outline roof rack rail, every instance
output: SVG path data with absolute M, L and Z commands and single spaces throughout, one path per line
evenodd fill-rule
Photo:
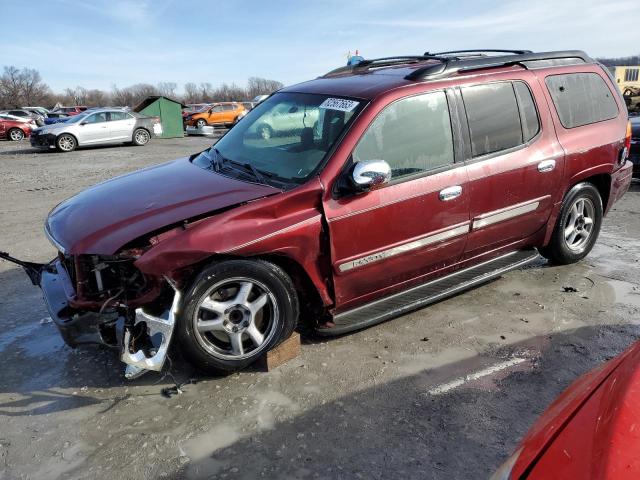
M 423 55 L 433 55 L 438 56 L 454 54 L 460 53 L 464 54 L 479 53 L 504 53 L 521 54 L 525 54 L 534 53 L 530 50 L 514 50 L 492 49 L 469 49 L 467 50 L 456 50 L 440 52 L 436 53 L 427 52 Z
M 432 60 L 445 61 L 446 57 L 438 57 L 434 55 L 400 55 L 402 56 L 385 57 L 370 59 L 366 59 L 355 64 L 337 68 L 323 75 L 323 77 L 330 77 L 341 74 L 367 70 L 372 68 L 390 66 L 411 63 L 415 63 L 426 60 Z
M 570 51 L 559 51 L 531 53 L 521 53 L 508 55 L 486 56 L 478 58 L 443 57 L 436 55 L 432 57 L 443 60 L 438 64 L 425 66 L 417 69 L 404 78 L 408 80 L 425 80 L 444 76 L 455 73 L 474 70 L 515 65 L 519 65 L 525 68 L 545 67 L 581 63 L 591 63 L 595 62 L 585 52 L 577 50 Z M 461 53 L 460 50 L 454 53 Z

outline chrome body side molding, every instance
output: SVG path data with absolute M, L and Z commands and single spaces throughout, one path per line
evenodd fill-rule
M 472 230 L 475 230 L 523 215 L 536 210 L 542 201 L 550 197 L 551 196 L 545 196 L 522 203 L 510 206 L 506 208 L 486 213 L 478 216 L 473 219 Z
M 400 254 L 408 252 L 443 241 L 451 239 L 458 236 L 467 234 L 469 231 L 469 223 L 464 223 L 434 234 L 430 234 L 422 238 L 362 257 L 340 264 L 338 270 L 343 273 L 353 269 L 386 259 Z

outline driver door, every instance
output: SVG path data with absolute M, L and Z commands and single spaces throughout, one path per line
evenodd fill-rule
M 353 163 L 374 160 L 384 160 L 390 165 L 392 177 L 389 183 L 374 191 L 327 199 L 324 207 L 329 226 L 337 313 L 349 309 L 425 281 L 427 276 L 442 268 L 457 262 L 463 254 L 469 231 L 469 194 L 466 165 L 455 161 L 453 132 L 451 126 L 449 104 L 445 91 L 437 91 L 400 99 L 386 106 L 375 118 L 360 139 L 352 153 Z
M 78 144 L 83 145 L 94 143 L 107 140 L 109 136 L 109 132 L 107 122 L 107 112 L 99 112 L 90 115 L 86 118 L 78 125 L 77 132 Z
M 223 106 L 221 105 L 217 105 L 213 107 L 212 107 L 210 111 L 209 112 L 209 118 L 208 123 L 211 124 L 216 124 L 223 123 Z

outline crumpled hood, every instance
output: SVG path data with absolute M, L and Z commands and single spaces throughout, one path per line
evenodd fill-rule
M 109 180 L 90 188 L 63 202 L 53 209 L 46 221 L 47 234 L 68 254 L 114 254 L 123 246 L 141 236 L 187 219 L 202 215 L 255 199 L 279 193 L 277 188 L 244 182 L 223 176 L 192 164 L 187 157 L 151 167 Z

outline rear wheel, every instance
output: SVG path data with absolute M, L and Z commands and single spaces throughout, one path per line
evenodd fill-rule
M 148 131 L 142 128 L 139 128 L 134 131 L 133 136 L 133 144 L 137 146 L 142 146 L 146 145 L 149 141 L 150 139 L 150 135 Z
M 602 201 L 599 192 L 593 184 L 585 182 L 576 185 L 568 192 L 563 203 L 560 214 L 548 245 L 540 249 L 541 254 L 556 264 L 568 264 L 577 262 L 586 256 L 592 249 L 597 239 L 601 226 L 603 215 Z
M 202 272 L 185 295 L 184 306 L 176 330 L 177 339 L 186 358 L 196 367 L 208 373 L 228 373 L 245 368 L 291 335 L 296 325 L 298 317 L 298 300 L 294 286 L 288 275 L 276 265 L 264 261 L 240 260 L 231 260 L 212 265 Z
M 8 131 L 8 138 L 12 141 L 19 141 L 23 139 L 24 139 L 25 135 L 23 131 L 21 129 L 17 128 L 13 128 Z
M 76 138 L 69 134 L 61 134 L 56 140 L 56 146 L 59 151 L 65 152 L 69 152 L 73 151 L 77 146 Z

